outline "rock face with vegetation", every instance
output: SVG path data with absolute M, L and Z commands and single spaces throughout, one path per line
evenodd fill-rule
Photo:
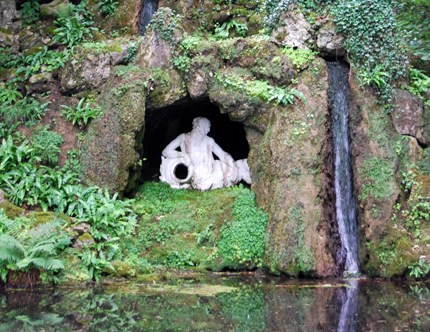
M 75 6 L 68 1 L 56 0 L 50 3 L 29 0 L 24 2 L 7 1 L 0 4 L 0 100 L 4 106 L 0 111 L 0 136 L 3 140 L 0 150 L 0 243 L 11 225 L 19 225 L 32 235 L 38 229 L 61 229 L 52 239 L 53 252 L 67 262 L 46 269 L 53 281 L 58 271 L 66 271 L 69 280 L 98 279 L 104 274 L 120 277 L 129 277 L 166 268 L 192 268 L 196 270 L 249 269 L 262 268 L 271 273 L 320 277 L 339 276 L 344 270 L 338 224 L 336 220 L 332 132 L 326 61 L 337 59 L 350 64 L 350 134 L 359 242 L 359 263 L 361 272 L 374 276 L 425 276 L 430 270 L 429 190 L 430 96 L 429 59 L 423 50 L 402 43 L 396 20 L 410 21 L 404 10 L 389 3 L 358 0 L 359 7 L 349 1 L 324 4 L 271 0 L 265 1 L 161 1 L 144 36 L 138 36 L 142 0 L 90 0 Z M 154 174 L 145 174 L 145 134 L 153 119 L 167 119 L 200 102 L 214 105 L 231 120 L 243 125 L 249 147 L 248 161 L 252 180 L 251 190 L 240 187 L 208 193 L 172 191 L 160 184 L 141 182 Z M 33 250 L 37 243 L 18 238 L 25 250 Z M 0 276 L 7 279 L 7 264 L 0 260 Z M 90 225 L 84 234 L 74 231 L 82 222 Z M 36 265 L 28 265 L 26 269 L 39 278 Z M 73 256 L 65 249 L 68 245 L 76 251 Z M 411 59 L 416 68 L 407 66 Z

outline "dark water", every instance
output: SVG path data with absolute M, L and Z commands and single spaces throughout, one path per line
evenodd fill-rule
M 330 102 L 334 150 L 335 168 L 336 213 L 340 238 L 342 243 L 342 253 L 345 264 L 345 271 L 356 274 L 359 270 L 358 263 L 358 243 L 357 226 L 351 162 L 351 153 L 349 145 L 349 129 L 348 125 L 349 109 L 349 88 L 348 77 L 349 69 L 347 65 L 335 62 L 327 63 L 329 78 L 329 89 L 328 93 Z
M 184 279 L 162 285 L 152 283 L 148 285 L 141 284 L 103 285 L 102 287 L 77 289 L 59 288 L 41 291 L 20 291 L 0 293 L 0 331 L 375 331 L 430 331 L 430 292 L 425 284 L 410 284 L 361 280 L 334 280 L 319 282 L 297 280 L 261 279 L 240 277 L 222 278 L 218 277 L 206 280 Z
M 146 31 L 146 28 L 151 20 L 153 14 L 157 11 L 158 7 L 158 0 L 142 0 L 142 9 L 141 11 L 139 25 L 140 33 L 143 37 Z

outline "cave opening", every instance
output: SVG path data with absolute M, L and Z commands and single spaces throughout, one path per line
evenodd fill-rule
M 145 119 L 145 131 L 142 144 L 144 160 L 142 164 L 142 170 L 140 179 L 140 183 L 148 181 L 159 181 L 161 160 L 162 152 L 167 145 L 178 136 L 183 133 L 189 133 L 192 129 L 192 122 L 195 117 L 205 117 L 211 122 L 211 126 L 208 136 L 212 137 L 221 148 L 232 156 L 234 160 L 248 158 L 249 151 L 249 147 L 244 127 L 242 123 L 232 121 L 227 114 L 221 114 L 219 108 L 207 99 L 198 101 L 188 100 L 187 102 L 176 105 L 169 106 L 161 109 L 147 109 Z M 175 170 L 175 174 L 181 179 L 185 179 L 188 175 L 188 171 L 185 165 L 179 164 Z M 214 155 L 215 160 L 219 158 Z

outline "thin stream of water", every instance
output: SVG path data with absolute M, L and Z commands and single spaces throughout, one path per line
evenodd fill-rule
M 158 0 L 142 0 L 142 9 L 141 11 L 139 25 L 140 33 L 142 36 L 145 34 L 146 30 L 147 27 L 152 18 L 153 14 L 157 11 L 158 7 Z
M 341 238 L 342 246 L 342 255 L 345 260 L 345 271 L 353 274 L 359 272 L 358 261 L 358 245 L 357 226 L 355 206 L 355 199 L 353 187 L 353 181 L 351 165 L 351 153 L 349 145 L 349 130 L 348 126 L 349 108 L 348 95 L 349 97 L 349 89 L 348 76 L 349 70 L 348 65 L 330 61 L 327 65 L 329 76 L 329 98 L 331 106 L 331 112 L 335 166 L 336 215 L 337 219 L 339 234 Z

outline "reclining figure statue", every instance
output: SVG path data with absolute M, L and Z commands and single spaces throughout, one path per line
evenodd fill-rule
M 202 191 L 230 186 L 243 180 L 251 185 L 251 179 L 247 159 L 243 159 L 236 161 L 227 153 L 210 137 L 206 135 L 210 130 L 210 121 L 202 117 L 198 117 L 193 120 L 193 130 L 189 133 L 181 134 L 169 144 L 166 147 L 162 152 L 162 162 L 160 168 L 160 180 L 169 183 L 172 188 L 181 189 L 193 188 Z M 187 171 L 187 175 L 182 179 L 178 177 L 176 173 L 178 166 L 186 167 Z M 213 153 L 220 159 L 214 160 Z M 180 151 L 176 150 L 180 147 Z

